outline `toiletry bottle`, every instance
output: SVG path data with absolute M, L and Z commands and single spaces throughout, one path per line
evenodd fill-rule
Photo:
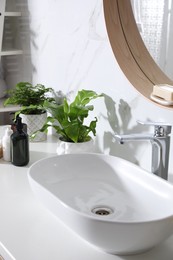
M 22 120 L 19 116 L 16 120 L 16 130 L 11 136 L 11 162 L 16 166 L 23 166 L 28 164 L 29 160 L 29 139 L 27 134 L 23 131 L 23 127 Z
M 3 154 L 3 158 L 4 160 L 9 162 L 10 160 L 11 162 L 10 153 L 10 137 L 13 132 L 14 131 L 12 131 L 10 126 L 6 126 L 8 127 L 6 128 L 5 133 L 2 139 L 2 144 Z

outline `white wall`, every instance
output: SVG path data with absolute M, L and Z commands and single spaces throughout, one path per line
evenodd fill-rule
M 103 11 L 102 0 L 90 0 L 86 1 L 76 0 L 48 0 L 28 0 L 31 19 L 31 44 L 33 71 L 33 82 L 45 84 L 57 90 L 61 90 L 65 93 L 85 88 L 94 90 L 100 93 L 105 93 L 106 97 L 95 101 L 95 112 L 92 116 L 98 116 L 99 120 L 97 131 L 97 137 L 96 141 L 100 151 L 123 157 L 131 161 L 138 163 L 143 167 L 150 169 L 151 146 L 148 142 L 131 143 L 121 146 L 115 142 L 113 137 L 115 132 L 121 133 L 125 132 L 132 133 L 144 131 L 147 132 L 153 130 L 136 125 L 136 119 L 167 122 L 173 125 L 173 112 L 165 108 L 160 108 L 139 95 L 123 74 L 113 55 L 109 42 L 106 30 Z M 173 172 L 173 162 L 170 166 L 170 171 Z M 172 156 L 172 145 L 171 147 L 171 158 Z

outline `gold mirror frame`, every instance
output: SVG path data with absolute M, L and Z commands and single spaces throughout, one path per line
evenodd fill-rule
M 155 102 L 150 99 L 150 95 L 153 90 L 153 85 L 160 84 L 168 84 L 173 85 L 173 81 L 166 76 L 158 66 L 152 58 L 144 44 L 137 27 L 136 22 L 134 18 L 133 12 L 130 0 L 103 0 L 105 20 L 109 39 L 114 55 L 122 70 L 130 82 L 140 94 L 141 94 L 152 102 Z M 171 105 L 169 108 L 173 108 Z

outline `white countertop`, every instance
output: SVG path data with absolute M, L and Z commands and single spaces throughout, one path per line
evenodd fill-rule
M 65 226 L 37 200 L 30 187 L 27 176 L 27 173 L 29 166 L 39 159 L 50 156 L 55 155 L 56 147 L 56 138 L 49 136 L 47 142 L 35 143 L 30 143 L 30 164 L 24 167 L 17 167 L 0 159 L 0 254 L 7 260 L 75 260 L 158 260 L 173 260 L 173 235 L 171 237 L 159 246 L 144 254 L 131 256 L 118 256 L 112 255 L 99 251 L 83 240 Z

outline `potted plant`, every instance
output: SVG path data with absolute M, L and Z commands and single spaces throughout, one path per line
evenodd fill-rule
M 80 144 L 83 148 L 82 147 L 83 152 L 85 150 L 84 145 L 87 141 L 87 145 L 92 142 L 92 138 L 91 138 L 90 134 L 91 132 L 95 137 L 96 131 L 97 117 L 93 120 L 87 125 L 84 120 L 88 117 L 90 111 L 94 110 L 94 105 L 88 105 L 91 101 L 97 98 L 102 96 L 93 91 L 89 90 L 80 90 L 77 94 L 73 102 L 69 103 L 65 97 L 63 103 L 59 105 L 55 102 L 51 102 L 47 100 L 44 102 L 44 106 L 50 114 L 47 119 L 47 121 L 44 125 L 40 130 L 42 132 L 46 132 L 49 127 L 53 127 L 58 134 L 61 142 L 61 147 L 59 148 L 60 152 L 58 153 L 63 153 L 62 148 L 65 153 L 67 149 L 72 149 L 70 152 L 74 151 L 74 148 L 69 148 L 75 143 Z M 92 145 L 94 144 L 89 144 Z
M 20 117 L 22 117 L 22 121 L 27 124 L 27 130 L 29 135 L 31 136 L 32 134 L 43 126 L 47 118 L 47 114 L 46 110 L 44 106 L 44 102 L 47 101 L 49 102 L 54 101 L 54 98 L 48 96 L 52 93 L 52 88 L 47 88 L 43 85 L 42 84 L 38 84 L 35 86 L 28 82 L 19 82 L 15 87 L 14 89 L 8 91 L 9 97 L 5 100 L 4 105 L 19 105 L 19 111 L 16 112 L 16 116 L 20 114 Z M 34 141 L 42 141 L 46 139 L 46 134 L 44 133 L 38 133 L 35 137 Z

